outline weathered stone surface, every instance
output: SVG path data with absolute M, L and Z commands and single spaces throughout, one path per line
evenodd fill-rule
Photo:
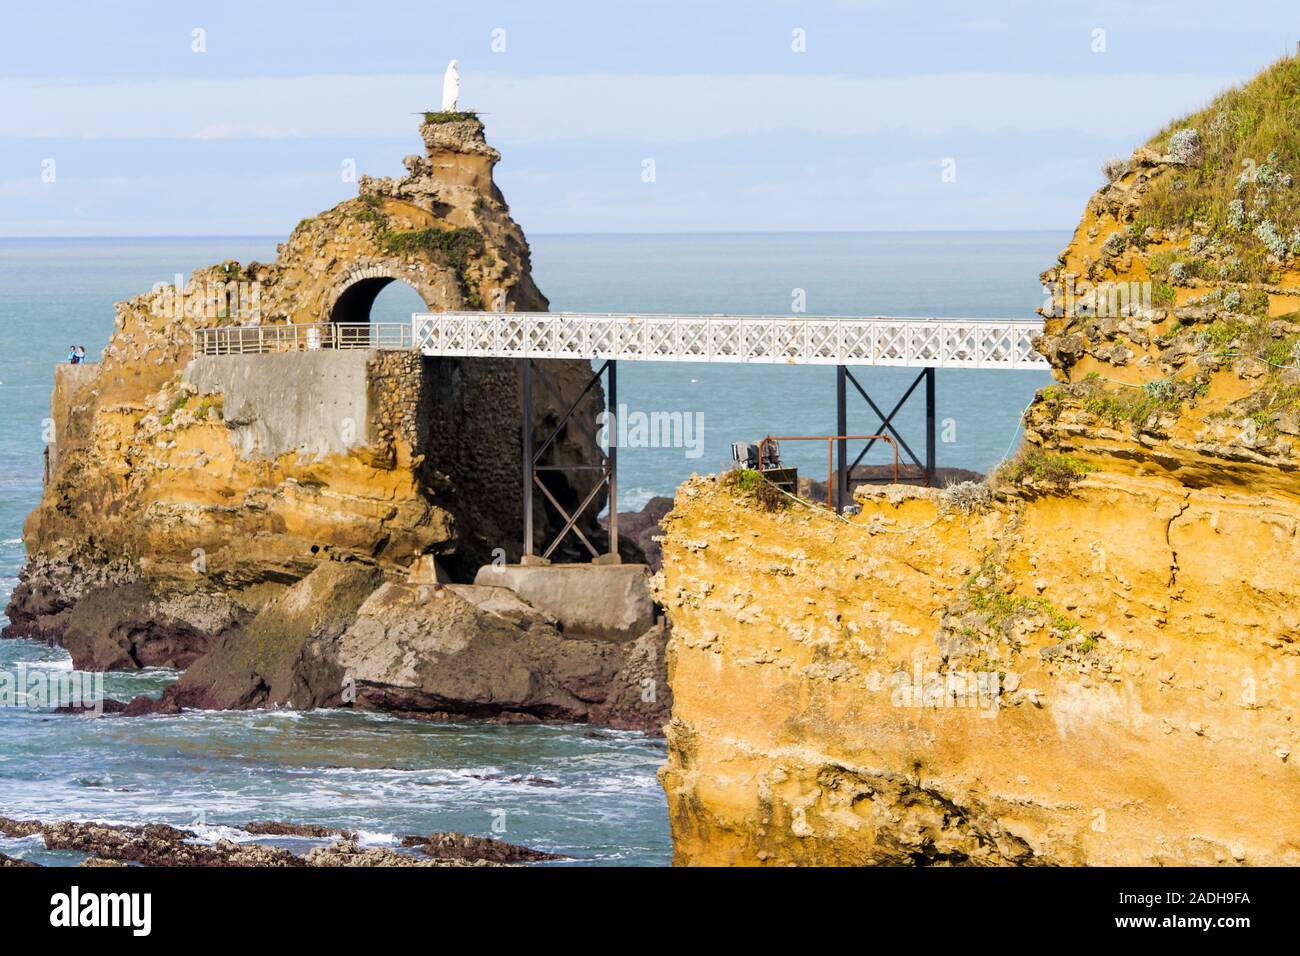
M 475 584 L 507 588 L 528 603 L 562 621 L 566 631 L 573 634 L 618 641 L 632 640 L 642 636 L 655 622 L 655 606 L 649 590 L 649 569 L 644 565 L 552 565 L 531 566 L 517 565 L 484 565 L 475 577 Z
M 555 620 L 506 589 L 474 585 L 418 585 L 387 580 L 375 566 L 330 560 L 265 605 L 251 621 L 222 635 L 159 699 L 140 696 L 124 709 L 126 716 L 179 713 L 182 709 L 240 709 L 280 706 L 299 708 L 350 706 L 453 718 L 476 718 L 586 721 L 661 734 L 671 700 L 667 690 L 664 630 L 654 627 L 636 641 L 622 643 L 574 636 L 561 630 Z
M 289 706 L 302 709 L 340 704 L 344 693 L 344 675 L 335 661 L 317 653 L 317 643 L 335 638 L 351 624 L 359 608 L 383 578 L 373 566 L 327 560 L 305 578 L 269 602 L 248 625 L 217 638 L 210 652 L 193 664 L 176 683 L 168 687 L 159 701 L 139 697 L 127 714 L 175 712 L 179 708 L 208 709 L 245 709 L 273 706 Z
M 551 861 L 566 859 L 559 855 L 497 840 L 452 832 L 439 831 L 425 836 L 406 836 L 401 843 L 405 847 L 419 847 L 425 855 L 442 860 L 460 860 L 503 864 Z
M 115 866 L 131 864 L 149 866 L 295 867 L 368 867 L 493 866 L 561 859 L 551 854 L 507 843 L 453 833 L 436 833 L 426 837 L 407 837 L 402 846 L 423 848 L 423 857 L 385 847 L 361 847 L 347 831 L 309 825 L 251 824 L 247 833 L 320 837 L 342 834 L 342 839 L 327 847 L 317 847 L 301 857 L 281 848 L 225 840 L 202 844 L 194 832 L 162 824 L 130 825 L 72 822 L 46 823 L 0 817 L 0 834 L 13 837 L 41 836 L 47 849 L 90 853 L 80 866 Z M 39 865 L 0 854 L 0 867 L 31 867 Z
M 1203 177 L 1153 147 L 1140 149 L 1090 201 L 1072 241 L 1042 280 L 1056 293 L 1041 345 L 1058 383 L 1040 391 L 1026 417 L 1026 446 L 975 495 L 902 487 L 857 490 L 861 513 L 847 521 L 796 505 L 770 512 L 713 478 L 684 484 L 665 523 L 663 604 L 672 623 L 670 669 L 674 698 L 665 783 L 677 862 L 693 864 L 1298 865 L 1300 824 L 1296 660 L 1300 605 L 1294 569 L 1300 556 L 1300 483 L 1293 426 L 1300 336 L 1300 248 L 1281 248 L 1260 217 L 1294 209 L 1271 201 L 1269 189 L 1293 189 L 1295 149 L 1280 152 L 1263 178 L 1238 177 L 1234 150 L 1252 134 L 1242 117 L 1291 110 L 1300 64 L 1290 58 L 1189 121 L 1208 150 L 1205 167 L 1233 173 Z M 1075 298 L 1076 280 L 1102 292 L 1139 289 L 1129 308 Z M 1223 189 L 1169 222 L 1183 195 L 1218 185 Z
M 155 663 L 184 666 L 329 556 L 368 560 L 396 575 L 421 556 L 439 559 L 452 578 L 465 581 L 497 549 L 519 554 L 519 374 L 514 362 L 425 358 L 414 352 L 323 351 L 288 354 L 192 356 L 192 331 L 203 326 L 244 324 L 248 342 L 290 324 L 366 321 L 373 297 L 390 281 L 411 283 L 431 309 L 491 308 L 545 310 L 548 303 L 531 279 L 528 245 L 491 178 L 498 153 L 484 142 L 482 124 L 470 116 L 423 131 L 428 153 L 410 160 L 402 179 L 361 178 L 358 197 L 298 224 L 271 264 L 230 262 L 193 272 L 187 288 L 143 295 L 117 305 L 115 328 L 101 363 L 58 367 L 49 481 L 23 532 L 30 560 L 12 597 L 5 634 L 66 642 L 85 668 L 130 668 Z M 536 384 L 534 432 L 548 435 L 591 375 L 587 362 L 555 362 L 547 370 L 560 396 Z M 592 460 L 596 451 L 586 429 L 571 427 L 547 451 L 558 464 Z M 561 498 L 585 496 L 593 477 L 556 478 Z M 588 394 L 573 421 L 591 424 L 602 403 L 599 388 Z M 556 517 L 538 507 L 537 527 L 552 528 Z
M 619 647 L 607 641 L 569 638 L 541 620 L 487 610 L 493 594 L 476 603 L 462 596 L 466 590 L 388 583 L 375 592 L 359 610 L 355 621 L 326 652 L 357 686 L 357 706 L 419 711 L 442 711 L 483 717 L 512 711 L 546 719 L 587 720 L 591 707 L 603 701 L 624 657 Z
M 668 684 L 666 650 L 669 631 L 661 625 L 652 628 L 635 641 L 624 645 L 624 659 L 610 685 L 603 701 L 592 709 L 589 719 L 594 723 L 625 730 L 637 730 L 661 736 L 670 718 L 672 702 L 671 688 Z
M 303 857 L 304 864 L 313 867 L 429 867 L 488 866 L 495 865 L 488 861 L 473 861 L 421 858 L 384 847 L 372 848 L 363 847 L 353 841 L 344 840 L 327 847 L 313 849 Z

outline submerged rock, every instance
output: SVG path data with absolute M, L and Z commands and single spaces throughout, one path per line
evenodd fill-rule
M 247 833 L 266 836 L 295 836 L 315 838 L 338 837 L 347 840 L 355 840 L 356 836 L 354 832 L 337 828 L 305 824 L 297 824 L 278 821 L 252 821 L 244 824 L 242 828 Z
M 327 847 L 313 849 L 303 858 L 305 865 L 313 867 L 425 867 L 488 866 L 493 864 L 488 861 L 470 861 L 455 859 L 442 859 L 422 858 L 385 848 L 365 848 L 352 841 L 345 840 Z
M 441 860 L 458 860 L 491 863 L 522 863 L 563 860 L 567 858 L 560 855 L 521 846 L 490 838 L 486 838 L 451 832 L 435 832 L 425 836 L 406 836 L 402 841 L 403 847 L 419 847 L 425 855 Z
M 302 857 L 282 848 L 223 840 L 211 844 L 199 842 L 196 833 L 162 824 L 131 825 L 67 822 L 46 823 L 0 817 L 0 834 L 12 837 L 41 836 L 47 849 L 75 851 L 90 854 L 81 866 L 143 865 L 148 866 L 323 867 L 493 866 L 565 859 L 561 856 L 495 840 L 448 832 L 406 837 L 401 841 L 402 848 L 420 848 L 422 857 L 387 847 L 365 847 L 358 844 L 352 832 L 330 827 L 272 822 L 250 823 L 244 830 L 253 835 L 320 837 L 338 836 L 342 838 L 330 846 L 313 848 Z M 38 865 L 0 854 L 0 867 L 29 867 Z

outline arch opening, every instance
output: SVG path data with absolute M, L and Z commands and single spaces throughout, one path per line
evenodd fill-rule
M 415 287 L 407 281 L 387 276 L 376 276 L 362 279 L 349 286 L 341 293 L 331 309 L 329 321 L 333 323 L 362 324 L 373 322 L 408 322 L 413 312 L 429 311 L 429 307 Z

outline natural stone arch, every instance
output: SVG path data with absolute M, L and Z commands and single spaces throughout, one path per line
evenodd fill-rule
M 438 275 L 428 276 L 425 265 L 409 263 L 401 260 L 358 263 L 345 272 L 335 284 L 327 300 L 319 321 L 339 323 L 364 323 L 369 321 L 371 309 L 380 292 L 393 281 L 401 281 L 412 287 L 420 296 L 427 308 L 432 308 L 430 304 L 446 301 L 449 285 L 454 286 L 456 281 L 443 270 L 437 270 Z

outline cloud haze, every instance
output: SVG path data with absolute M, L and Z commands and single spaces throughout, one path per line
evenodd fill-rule
M 1100 162 L 1131 151 L 1171 117 L 1195 110 L 1222 88 L 1246 78 L 1292 45 L 1278 25 L 1295 15 L 1279 3 L 1153 2 L 989 0 L 976 11 L 956 0 L 909 5 L 847 0 L 811 6 L 787 2 L 662 0 L 648 7 L 574 0 L 561 8 L 524 2 L 393 2 L 378 17 L 296 0 L 271 5 L 244 0 L 187 8 L 152 0 L 117 9 L 71 0 L 54 16 L 45 8 L 15 8 L 0 45 L 0 235 L 284 234 L 301 218 L 356 193 L 340 172 L 347 162 L 375 175 L 399 173 L 401 156 L 419 150 L 417 112 L 437 105 L 445 61 L 460 58 L 463 106 L 482 111 L 490 140 L 504 152 L 497 178 L 517 217 L 529 232 L 1065 228 L 1100 181 Z M 657 167 L 653 184 L 640 177 L 647 158 Z

